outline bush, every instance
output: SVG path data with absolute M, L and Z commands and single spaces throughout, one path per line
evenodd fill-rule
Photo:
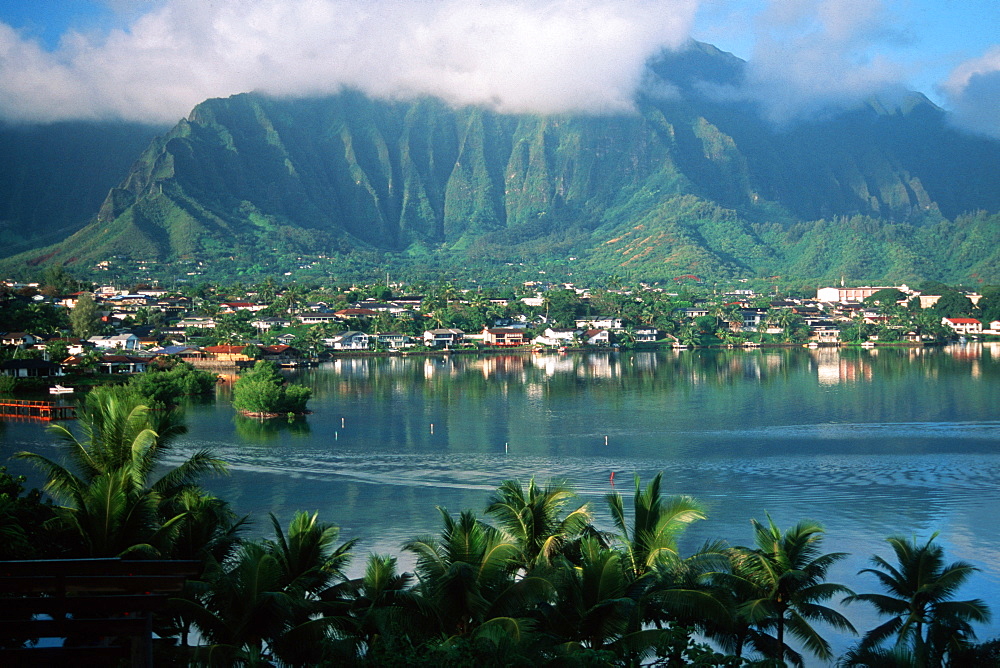
M 301 413 L 306 411 L 306 404 L 311 395 L 311 390 L 304 386 L 286 383 L 273 363 L 265 361 L 258 361 L 252 370 L 245 373 L 234 383 L 233 394 L 233 407 L 242 412 L 254 414 L 274 414 Z
M 207 394 L 213 391 L 216 383 L 217 376 L 209 372 L 194 369 L 190 364 L 181 362 L 176 364 L 171 368 L 164 370 L 151 369 L 141 374 L 132 377 L 129 382 L 129 387 L 139 393 L 150 398 L 153 402 L 165 404 L 174 403 L 180 396 L 186 396 Z

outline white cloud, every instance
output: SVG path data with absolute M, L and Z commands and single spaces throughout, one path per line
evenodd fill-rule
M 963 128 L 1000 139 L 1000 77 L 1000 46 L 995 46 L 980 57 L 966 62 L 957 67 L 946 82 L 941 87 L 953 107 L 955 123 Z
M 900 88 L 907 75 L 906 70 L 888 56 L 885 47 L 905 41 L 903 30 L 888 27 L 904 25 L 881 0 L 772 0 L 767 8 L 755 18 L 756 41 L 748 68 L 745 95 L 757 101 L 767 117 L 778 122 L 786 122 L 805 115 L 853 104 L 872 95 Z
M 629 108 L 647 57 L 663 48 L 677 48 L 689 38 L 698 0 L 422 0 L 217 0 L 166 0 L 122 28 L 101 35 L 72 33 L 65 35 L 58 49 L 51 52 L 0 23 L 0 117 L 29 120 L 108 117 L 174 122 L 202 100 L 252 90 L 281 95 L 327 94 L 351 85 L 376 96 L 393 97 L 433 94 L 456 104 L 488 104 L 502 111 L 618 111 Z

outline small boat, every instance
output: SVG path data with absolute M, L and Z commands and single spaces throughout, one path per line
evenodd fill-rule
M 49 389 L 49 394 L 55 395 L 70 394 L 74 392 L 74 389 L 70 387 L 67 387 L 57 384 Z

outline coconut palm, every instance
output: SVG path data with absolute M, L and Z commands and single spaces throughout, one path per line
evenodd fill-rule
M 338 528 L 318 521 L 317 514 L 297 513 L 290 522 L 286 534 L 272 514 L 275 539 L 239 543 L 230 554 L 207 572 L 203 595 L 193 600 L 174 600 L 175 609 L 196 626 L 210 644 L 199 649 L 195 656 L 198 660 L 223 664 L 266 665 L 271 654 L 290 665 L 312 665 L 323 660 L 324 642 L 337 627 L 348 627 L 349 623 L 342 617 L 322 615 L 326 608 L 322 594 L 340 579 L 354 541 L 336 545 Z
M 802 642 L 805 648 L 824 661 L 833 658 L 829 644 L 809 622 L 820 621 L 842 630 L 854 633 L 854 627 L 843 615 L 821 603 L 841 594 L 852 595 L 852 591 L 843 585 L 826 582 L 827 572 L 832 565 L 847 556 L 844 552 L 822 554 L 820 549 L 824 532 L 822 525 L 804 520 L 783 533 L 768 515 L 768 526 L 752 519 L 756 548 L 739 548 L 734 555 L 739 572 L 745 580 L 751 597 L 741 607 L 740 612 L 759 630 L 774 631 L 775 642 L 768 654 L 781 662 L 787 658 L 797 665 L 801 665 L 801 659 L 784 644 L 786 631 Z
M 519 549 L 519 554 L 516 558 L 519 567 L 526 572 L 539 563 L 550 563 L 552 558 L 570 541 L 580 536 L 591 524 L 592 515 L 586 502 L 573 507 L 576 494 L 562 481 L 550 480 L 541 488 L 532 477 L 525 489 L 518 480 L 505 480 L 490 499 L 486 512 L 498 520 L 502 529 L 513 538 Z
M 952 600 L 956 592 L 978 569 L 963 561 L 946 564 L 943 547 L 933 544 L 935 533 L 922 546 L 913 539 L 894 536 L 887 539 L 895 554 L 896 564 L 891 563 L 879 556 L 872 557 L 873 568 L 864 569 L 859 573 L 870 573 L 876 577 L 885 593 L 856 594 L 844 599 L 849 603 L 860 601 L 872 604 L 880 615 L 890 619 L 865 634 L 858 645 L 844 661 L 844 665 L 867 665 L 866 658 L 883 655 L 887 652 L 906 653 L 912 657 L 915 665 L 924 667 L 944 665 L 946 655 L 964 647 L 975 637 L 971 624 L 990 620 L 990 610 L 980 598 L 961 601 Z
M 419 579 L 419 593 L 436 612 L 441 630 L 448 635 L 466 635 L 488 623 L 495 624 L 520 623 L 541 599 L 552 591 L 550 583 L 539 577 L 514 578 L 519 548 L 515 542 L 507 538 L 498 530 L 478 520 L 473 513 L 465 511 L 455 520 L 444 508 L 439 508 L 445 526 L 440 538 L 422 537 L 408 543 L 403 547 L 416 555 L 416 572 Z
M 661 497 L 662 473 L 658 473 L 644 490 L 640 486 L 639 476 L 635 475 L 635 491 L 633 499 L 633 521 L 630 527 L 625 514 L 623 498 L 617 492 L 607 495 L 606 499 L 624 551 L 626 568 L 631 578 L 637 579 L 650 572 L 659 565 L 678 558 L 677 539 L 690 523 L 706 518 L 703 506 L 692 497 L 680 495 L 669 497 Z
M 145 398 L 125 388 L 97 388 L 88 395 L 78 420 L 83 438 L 61 425 L 51 427 L 68 462 L 66 466 L 36 453 L 20 452 L 15 456 L 29 461 L 47 476 L 45 490 L 65 505 L 58 511 L 61 518 L 78 533 L 89 556 L 114 556 L 135 549 L 141 552 L 162 554 L 168 543 L 169 529 L 180 519 L 169 501 L 186 490 L 195 489 L 198 479 L 206 473 L 226 471 L 225 464 L 204 450 L 197 452 L 178 466 L 170 468 L 154 479 L 174 439 L 187 431 L 175 411 L 149 411 Z

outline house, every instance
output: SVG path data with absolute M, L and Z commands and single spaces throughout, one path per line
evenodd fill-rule
M 193 347 L 181 345 L 171 345 L 151 350 L 150 353 L 157 356 L 174 356 L 184 360 L 190 360 L 203 359 L 206 355 L 201 349 Z
M 272 329 L 279 329 L 291 326 L 291 321 L 285 318 L 277 317 L 270 317 L 268 318 L 261 318 L 251 321 L 250 324 L 257 329 L 261 331 L 268 331 Z
M 377 316 L 379 312 L 375 310 L 367 308 L 347 308 L 336 311 L 334 315 L 340 320 L 359 319 L 365 319 Z
M 942 318 L 942 324 L 951 327 L 956 333 L 961 335 L 982 334 L 982 323 L 978 319 L 970 318 Z
M 133 334 L 129 333 L 123 334 L 107 336 L 94 336 L 89 338 L 88 342 L 98 348 L 109 349 L 135 350 L 139 348 L 141 339 Z
M 831 323 L 829 324 L 817 325 L 810 328 L 808 339 L 810 342 L 835 344 L 840 342 L 840 330 Z
M 375 335 L 378 345 L 382 347 L 395 350 L 411 346 L 412 344 L 410 337 L 404 334 L 398 333 L 379 333 Z
M 583 337 L 586 344 L 598 346 L 606 346 L 610 345 L 610 333 L 608 330 L 598 329 L 589 329 L 584 332 Z
M 437 348 L 441 347 L 445 348 L 458 345 L 464 342 L 464 332 L 459 329 L 452 329 L 446 328 L 444 329 L 438 329 L 428 330 L 424 332 L 423 337 L 424 345 Z
M 194 328 L 197 329 L 214 329 L 216 326 L 214 319 L 206 317 L 187 317 L 178 322 L 176 326 L 182 329 Z
M 522 346 L 528 343 L 525 334 L 525 330 L 512 328 L 495 328 L 491 329 L 484 329 L 483 333 L 484 337 L 484 343 L 489 346 L 506 347 Z
M 657 341 L 659 338 L 659 330 L 654 327 L 637 327 L 634 331 L 634 341 L 637 343 L 651 343 Z
M 324 340 L 324 343 L 335 350 L 368 350 L 370 346 L 370 341 L 371 337 L 366 333 L 358 331 L 344 331 Z
M 98 363 L 99 368 L 110 374 L 121 373 L 141 373 L 146 371 L 152 358 L 127 355 L 106 354 L 101 357 Z
M 225 302 L 220 305 L 221 312 L 230 313 L 243 310 L 252 312 L 256 312 L 267 308 L 267 304 L 258 304 L 250 302 Z
M 592 316 L 594 317 L 577 319 L 575 324 L 578 329 L 586 330 L 587 329 L 603 329 L 620 330 L 624 328 L 623 319 L 618 317 L 604 316 Z
M 320 313 L 302 313 L 297 316 L 299 320 L 302 324 L 312 325 L 317 324 L 325 324 L 340 321 L 336 313 L 326 312 Z
M 218 345 L 216 346 L 208 346 L 203 349 L 206 355 L 209 359 L 221 362 L 250 362 L 252 358 L 243 351 L 248 346 L 240 345 Z
M 7 376 L 12 376 L 18 378 L 27 378 L 61 376 L 63 375 L 63 369 L 61 364 L 49 361 L 37 359 L 16 359 L 12 360 L 7 360 L 0 364 L 0 373 Z
M 299 350 L 289 345 L 280 344 L 278 345 L 268 345 L 260 347 L 261 353 L 261 359 L 278 363 L 296 361 L 300 360 L 303 356 Z
M 7 346 L 15 346 L 19 348 L 23 348 L 34 345 L 40 342 L 40 338 L 25 332 L 11 332 L 0 335 L 0 344 Z

